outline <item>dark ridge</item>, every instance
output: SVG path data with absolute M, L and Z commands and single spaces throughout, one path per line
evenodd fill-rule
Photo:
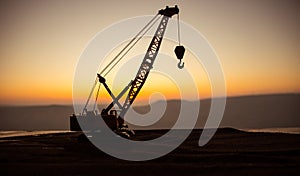
M 198 142 L 201 130 L 193 130 L 190 136 L 176 149 L 162 157 L 152 160 L 140 162 L 128 161 L 121 160 L 108 155 L 98 149 L 80 132 L 22 137 L 18 137 L 7 139 L 0 139 L 0 168 L 2 175 L 93 175 L 97 173 L 101 175 L 161 175 L 167 173 L 167 175 L 226 175 L 230 176 L 235 175 L 257 175 L 299 175 L 300 159 L 300 135 L 280 134 L 249 133 L 240 131 L 233 128 L 223 128 L 218 130 L 214 136 L 205 146 L 199 147 Z M 148 131 L 140 131 L 139 138 L 143 139 L 149 134 L 154 136 L 167 130 L 150 130 Z

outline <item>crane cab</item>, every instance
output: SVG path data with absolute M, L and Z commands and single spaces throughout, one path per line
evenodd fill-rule
M 101 115 L 106 124 L 110 129 L 114 131 L 118 129 L 119 123 L 118 125 L 117 115 L 113 113 L 112 113 L 105 115 Z M 112 112 L 111 110 L 110 112 Z
M 104 120 L 106 124 L 110 129 L 114 131 L 118 129 L 119 125 L 118 121 L 117 112 L 116 110 L 110 110 L 109 113 L 104 113 L 106 112 L 105 109 L 103 109 L 101 115 L 102 119 Z
M 117 134 L 120 136 L 125 137 L 123 138 L 128 138 L 132 137 L 135 133 L 133 130 L 129 129 L 128 125 L 124 123 L 124 118 L 123 120 L 120 116 L 119 118 L 118 115 L 117 110 L 110 110 L 108 113 L 105 108 L 104 110 L 103 108 L 101 115 L 107 126 Z

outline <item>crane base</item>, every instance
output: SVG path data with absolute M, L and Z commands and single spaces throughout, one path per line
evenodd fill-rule
M 127 124 L 125 124 L 119 125 L 118 121 L 116 116 L 112 115 L 102 115 L 90 112 L 86 113 L 88 114 L 82 115 L 76 115 L 74 114 L 70 116 L 70 131 L 87 131 L 92 132 L 101 131 L 101 128 L 104 128 L 102 123 L 98 119 L 101 118 L 105 121 L 106 125 L 107 126 L 118 135 L 125 138 L 130 138 L 135 135 L 134 131 L 129 128 Z

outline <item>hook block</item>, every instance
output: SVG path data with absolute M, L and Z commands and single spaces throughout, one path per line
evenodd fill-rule
M 184 46 L 179 45 L 178 47 L 177 45 L 174 51 L 177 57 L 177 59 L 181 60 L 183 58 L 185 51 L 185 50 Z

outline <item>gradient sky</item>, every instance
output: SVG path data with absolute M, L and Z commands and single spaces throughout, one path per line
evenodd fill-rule
M 178 4 L 180 11 L 180 19 L 193 26 L 205 36 L 214 48 L 223 66 L 229 96 L 252 94 L 300 92 L 300 22 L 299 1 L 281 0 L 213 0 L 209 1 L 193 0 L 179 1 L 159 0 L 147 1 L 139 0 L 117 1 L 113 0 L 107 1 L 52 0 L 47 1 L 31 0 L 9 0 L 0 2 L 0 79 L 1 83 L 0 90 L 0 104 L 70 104 L 72 100 L 72 80 L 77 61 L 87 44 L 95 34 L 109 25 L 123 19 L 143 15 L 153 15 L 160 9 L 168 5 L 172 6 Z

